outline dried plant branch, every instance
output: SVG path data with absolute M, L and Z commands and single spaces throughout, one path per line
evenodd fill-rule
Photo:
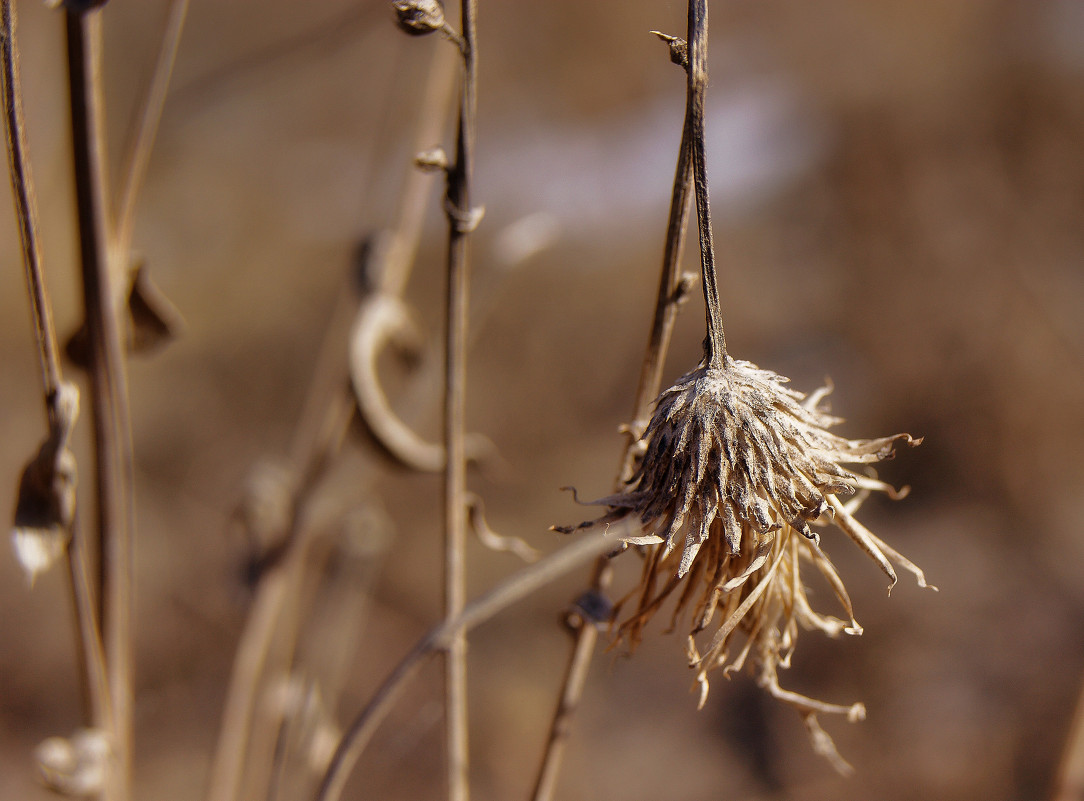
M 422 232 L 427 199 L 435 177 L 432 170 L 410 169 L 398 201 L 393 228 L 375 238 L 371 247 L 379 251 L 373 261 L 375 267 L 374 294 L 358 309 L 350 346 L 350 369 L 361 415 L 374 437 L 391 455 L 412 469 L 437 473 L 444 468 L 444 443 L 428 442 L 397 416 L 381 386 L 376 368 L 378 357 L 386 342 L 396 342 L 397 331 L 407 333 L 408 317 L 402 298 L 414 263 Z M 446 48 L 436 48 L 419 107 L 420 112 L 412 149 L 418 153 L 431 146 L 441 135 L 445 125 L 453 92 L 458 54 Z M 475 449 L 469 441 L 466 450 L 477 455 L 489 450 L 487 442 L 478 442 Z
M 47 404 L 54 395 L 61 380 L 61 371 L 47 287 L 44 279 L 39 241 L 36 200 L 27 148 L 21 94 L 18 54 L 15 32 L 16 26 L 16 13 L 11 0 L 4 0 L 0 9 L 3 30 L 0 34 L 0 57 L 2 61 L 2 85 L 7 151 L 16 213 L 19 225 L 19 231 L 44 390 Z
M 444 621 L 428 632 L 400 662 L 374 694 L 367 705 L 346 729 L 324 776 L 314 801 L 339 801 L 351 769 L 363 752 L 375 731 L 407 684 L 430 655 L 450 648 L 456 637 L 483 623 L 513 604 L 600 554 L 614 547 L 622 527 L 615 527 L 608 531 L 598 530 L 524 568 L 465 606 L 458 616 Z
M 107 205 L 104 112 L 101 73 L 102 37 L 100 9 L 85 11 L 68 9 L 66 13 L 68 65 L 76 195 L 85 310 L 87 316 L 96 460 L 97 529 L 100 542 L 100 591 L 102 630 L 112 705 L 112 728 L 110 735 L 113 753 L 105 797 L 122 801 L 130 796 L 132 741 L 132 648 L 131 635 L 132 541 L 134 533 L 134 512 L 131 497 L 133 464 L 126 375 L 117 305 L 110 291 L 108 251 L 110 224 Z
M 111 706 L 105 660 L 93 593 L 87 575 L 87 562 L 81 540 L 75 529 L 75 460 L 68 448 L 78 412 L 78 389 L 64 380 L 58 356 L 51 304 L 44 276 L 38 231 L 36 201 L 26 138 L 16 32 L 16 13 L 12 0 L 0 0 L 0 88 L 3 100 L 7 148 L 16 214 L 18 220 L 28 289 L 37 344 L 50 433 L 38 456 L 27 468 L 28 473 L 39 467 L 48 506 L 52 507 L 50 523 L 61 528 L 68 571 L 87 725 L 102 731 L 112 731 Z M 21 507 L 24 487 L 20 487 Z
M 480 212 L 471 206 L 471 181 L 473 169 L 477 83 L 476 0 L 461 0 L 461 38 L 458 43 L 463 59 L 463 75 L 457 131 L 455 163 L 449 168 L 445 208 L 449 221 L 449 234 L 446 309 L 446 351 L 444 417 L 445 462 L 444 495 L 445 560 L 443 574 L 445 620 L 452 620 L 460 615 L 466 602 L 465 578 L 466 574 L 465 555 L 467 530 L 465 424 L 466 358 L 469 299 L 468 237 L 480 219 Z M 445 659 L 445 729 L 448 801 L 466 801 L 469 797 L 469 775 L 467 685 L 467 643 L 464 631 L 453 632 Z
M 311 530 L 300 526 L 312 491 L 339 450 L 355 410 L 353 398 L 342 389 L 326 410 L 325 421 L 308 457 L 301 479 L 289 498 L 288 520 L 280 548 L 273 558 L 266 561 L 236 654 L 229 684 L 218 743 L 215 750 L 206 801 L 233 801 L 238 798 L 248 754 L 252 720 L 266 668 L 269 650 L 284 611 L 296 596 L 303 574 L 303 568 L 312 539 Z
M 674 178 L 662 265 L 653 318 L 637 387 L 628 437 L 618 472 L 615 490 L 619 490 L 631 476 L 637 459 L 637 444 L 650 416 L 652 404 L 661 387 L 662 373 L 680 303 L 687 295 L 692 280 L 680 270 L 692 197 L 689 190 L 692 182 L 691 140 L 692 134 L 691 109 L 687 107 Z M 562 685 L 532 795 L 534 801 L 549 801 L 553 796 L 573 718 L 581 700 L 598 637 L 597 621 L 587 620 L 577 612 L 570 620 L 576 627 L 574 645 L 562 679 Z M 603 554 L 595 564 L 590 581 L 591 593 L 598 595 L 607 588 L 609 581 L 608 556 Z M 656 34 L 674 48 L 675 38 Z
M 135 212 L 138 196 L 144 181 L 149 160 L 165 104 L 166 96 L 181 38 L 189 4 L 188 0 L 170 0 L 167 18 L 151 79 L 141 100 L 136 127 L 123 162 L 122 187 L 117 206 L 117 214 L 112 246 L 116 257 L 125 268 L 129 259 Z
M 281 532 L 272 533 L 275 544 L 264 565 L 233 665 L 206 797 L 207 801 L 235 801 L 239 798 L 246 766 L 251 762 L 250 734 L 258 697 L 265 687 L 263 677 L 270 672 L 268 658 L 284 613 L 296 602 L 313 532 L 300 525 L 314 490 L 335 458 L 357 406 L 357 398 L 346 387 L 349 377 L 345 344 L 351 316 L 357 317 L 377 299 L 396 303 L 406 288 L 421 236 L 427 195 L 435 177 L 411 167 L 407 175 L 391 230 L 381 236 L 386 246 L 363 249 L 360 271 L 375 284 L 375 291 L 359 310 L 357 292 L 342 292 L 329 322 L 290 453 L 300 475 L 287 491 L 288 521 Z M 417 122 L 415 149 L 419 150 L 438 138 L 445 124 L 454 82 L 456 54 L 439 47 L 433 56 Z M 382 339 L 376 335 L 365 340 L 376 346 Z M 281 649 L 279 656 L 287 660 L 291 649 Z M 365 358 L 375 360 L 377 354 L 366 351 Z M 352 365 L 360 355 L 355 352 L 350 359 Z

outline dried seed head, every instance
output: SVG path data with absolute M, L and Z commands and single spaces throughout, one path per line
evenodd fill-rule
M 101 794 L 112 749 L 107 735 L 99 729 L 82 729 L 75 732 L 71 738 L 53 737 L 44 740 L 35 750 L 35 757 L 41 778 L 49 788 L 63 795 L 76 796 L 87 796 Z
M 594 502 L 610 508 L 605 516 L 584 526 L 634 518 L 638 529 L 625 541 L 647 547 L 641 584 L 617 606 L 618 634 L 635 648 L 647 623 L 674 591 L 681 587 L 672 624 L 687 610 L 692 611 L 687 649 L 704 697 L 707 690 L 707 673 L 712 669 L 739 670 L 750 656 L 761 686 L 800 709 L 819 746 L 842 770 L 845 763 L 824 745 L 826 736 L 815 722 L 816 712 L 836 712 L 858 720 L 864 713 L 860 705 L 836 707 L 780 689 L 776 670 L 787 666 L 800 628 L 817 628 L 831 636 L 861 633 L 843 584 L 813 528 L 830 520 L 875 560 L 894 585 L 893 562 L 914 573 L 920 586 L 926 586 L 922 571 L 868 531 L 852 515 L 869 490 L 901 497 L 892 487 L 848 466 L 872 463 L 890 456 L 895 442 L 919 443 L 906 434 L 871 440 L 847 440 L 827 430 L 840 421 L 818 406 L 828 387 L 808 397 L 787 387 L 787 378 L 727 356 L 721 369 L 702 365 L 661 394 L 643 437 L 644 453 L 626 491 Z M 813 610 L 798 572 L 801 565 L 812 565 L 827 581 L 843 608 L 845 621 Z M 697 639 L 719 615 L 708 643 L 698 644 Z M 856 496 L 845 504 L 840 496 Z M 622 606 L 635 606 L 625 615 Z
M 445 22 L 443 6 L 438 0 L 397 0 L 392 4 L 396 13 L 399 27 L 406 32 L 412 35 L 423 35 L 443 30 Z

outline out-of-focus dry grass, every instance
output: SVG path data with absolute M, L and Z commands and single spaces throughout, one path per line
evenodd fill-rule
M 715 682 L 706 711 L 697 714 L 676 638 L 652 637 L 631 661 L 610 653 L 597 659 L 562 781 L 562 799 L 848 798 L 1033 799 L 1048 792 L 1084 666 L 1084 546 L 1077 507 L 1084 482 L 1084 20 L 1072 1 L 917 3 L 898 0 L 714 4 L 708 150 L 729 344 L 734 354 L 791 376 L 801 390 L 833 377 L 836 407 L 855 437 L 906 429 L 927 439 L 882 472 L 915 490 L 907 501 L 870 507 L 871 527 L 925 568 L 940 594 L 920 592 L 904 580 L 888 600 L 882 577 L 845 541 L 824 542 L 851 589 L 865 636 L 831 643 L 806 634 L 786 683 L 832 701 L 865 700 L 870 718 L 859 726 L 826 721 L 858 774 L 842 780 L 811 754 L 797 718 L 763 698 L 746 676 Z M 247 548 L 226 520 L 252 465 L 287 452 L 325 320 L 358 235 L 385 223 L 406 164 L 409 121 L 431 43 L 398 35 L 382 3 L 194 3 L 137 226 L 135 243 L 189 323 L 183 340 L 131 368 L 139 512 L 137 789 L 143 797 L 200 797 L 233 649 L 249 597 L 240 572 Z M 475 245 L 478 310 L 468 392 L 470 424 L 495 440 L 508 465 L 472 482 L 486 499 L 492 526 L 549 550 L 560 542 L 546 527 L 583 517 L 558 487 L 572 482 L 589 496 L 608 492 L 648 324 L 680 125 L 682 78 L 648 30 L 683 31 L 683 3 L 631 2 L 613 6 L 558 3 L 482 4 L 478 197 L 489 209 Z M 555 621 L 585 578 L 576 576 L 481 628 L 471 643 L 474 778 L 478 799 L 522 797 L 529 785 L 568 644 Z M 35 743 L 76 726 L 79 702 L 62 578 L 49 574 L 28 592 L 7 549 L 0 560 L 0 797 L 40 798 L 29 760 Z M 376 498 L 397 524 L 346 695 L 347 715 L 438 614 L 438 480 L 390 470 L 377 482 L 353 479 L 359 448 L 335 474 L 327 504 L 358 505 Z M 60 330 L 78 325 L 59 18 L 34 3 L 20 4 L 27 115 Z M 0 488 L 0 519 L 10 519 L 17 472 L 40 438 L 43 423 L 13 219 L 6 200 L 0 218 Z M 375 798 L 439 797 L 439 708 L 437 674 L 423 675 L 358 769 Z M 150 59 L 161 8 L 113 0 L 107 16 L 109 107 L 123 121 Z M 437 203 L 411 291 L 428 332 L 438 332 L 442 229 Z M 556 236 L 546 250 L 508 267 L 500 235 L 518 218 L 541 211 Z M 673 377 L 696 363 L 702 326 L 698 299 L 683 314 L 668 371 Z M 514 567 L 513 558 L 472 548 L 469 580 L 476 593 Z M 637 570 L 630 554 L 618 582 Z

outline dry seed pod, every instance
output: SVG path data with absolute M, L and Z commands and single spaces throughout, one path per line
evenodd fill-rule
M 425 35 L 444 29 L 445 21 L 443 6 L 438 0 L 396 0 L 392 5 L 396 13 L 399 26 L 405 32 L 412 35 Z
M 49 569 L 64 553 L 68 545 L 76 503 L 77 466 L 74 454 L 68 447 L 79 411 L 79 392 L 73 384 L 61 381 L 50 403 L 50 433 L 35 455 L 26 465 L 21 475 L 11 537 L 16 558 L 32 586 L 39 574 Z

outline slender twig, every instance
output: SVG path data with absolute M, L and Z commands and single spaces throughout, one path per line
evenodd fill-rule
M 52 436 L 62 435 L 65 440 L 70 436 L 70 430 L 60 432 L 58 427 L 74 425 L 74 415 L 59 408 L 65 401 L 60 390 L 65 384 L 57 352 L 51 305 L 44 276 L 37 224 L 37 210 L 23 116 L 16 30 L 16 15 L 13 0 L 0 0 L 0 64 L 7 148 L 16 214 L 19 224 L 26 276 L 41 367 L 47 414 Z M 62 521 L 71 528 L 66 555 L 87 719 L 91 725 L 106 731 L 112 729 L 109 693 L 101 637 L 80 536 L 72 520 Z M 66 389 L 76 398 L 74 386 Z M 66 443 L 58 443 L 58 450 L 66 447 Z
M 94 600 L 89 578 L 83 543 L 76 525 L 67 549 L 67 562 L 71 594 L 76 622 L 77 645 L 82 667 L 82 681 L 85 687 L 87 715 L 95 727 L 104 731 L 112 731 L 114 724 L 112 718 L 112 703 L 110 697 L 108 671 L 98 622 L 94 613 Z
M 116 258 L 121 259 L 121 266 L 127 268 L 137 199 L 144 180 L 151 152 L 161 118 L 188 8 L 188 0 L 171 0 L 156 63 L 149 83 L 141 100 L 137 123 L 123 162 L 122 185 L 117 207 L 117 216 L 112 245 Z
M 445 561 L 444 562 L 444 619 L 451 620 L 459 616 L 465 604 L 466 488 L 466 470 L 464 412 L 465 402 L 467 323 L 469 296 L 468 239 L 478 219 L 470 199 L 475 131 L 476 92 L 476 0 L 461 0 L 461 40 L 459 44 L 464 66 L 457 134 L 455 164 L 449 169 L 446 208 L 449 220 L 444 421 L 445 459 L 444 486 Z M 464 632 L 453 633 L 445 660 L 445 730 L 448 801 L 466 801 L 469 797 L 469 758 L 468 754 L 466 637 Z
M 110 290 L 107 250 L 110 227 L 107 207 L 105 142 L 101 71 L 102 44 L 101 11 L 67 11 L 67 43 L 74 167 L 85 310 L 87 318 L 95 441 L 97 494 L 97 529 L 101 544 L 100 591 L 102 630 L 112 705 L 113 769 L 107 782 L 106 797 L 123 801 L 130 796 L 132 741 L 132 668 L 131 615 L 133 512 L 130 494 L 133 468 L 126 378 L 116 304 Z
M 391 672 L 363 710 L 350 724 L 339 743 L 316 796 L 316 801 L 338 801 L 351 769 L 361 755 L 376 729 L 411 678 L 429 656 L 438 651 L 450 649 L 455 639 L 552 581 L 566 574 L 602 552 L 612 549 L 620 538 L 613 527 L 608 531 L 595 531 L 516 573 L 464 607 L 457 617 L 445 620 L 427 633 Z
M 674 179 L 663 260 L 651 329 L 636 392 L 629 439 L 623 452 L 616 482 L 619 488 L 629 479 L 635 466 L 637 440 L 644 421 L 650 416 L 651 406 L 660 389 L 663 368 L 680 304 L 689 287 L 679 270 L 692 197 L 689 191 L 692 178 L 691 157 L 692 113 L 687 107 Z M 546 801 L 553 796 L 573 718 L 581 700 L 598 637 L 598 627 L 577 613 L 575 640 L 566 669 L 532 796 L 535 801 Z M 608 556 L 604 555 L 595 563 L 590 582 L 592 593 L 603 593 L 609 582 Z
M 61 379 L 61 373 L 48 293 L 43 274 L 37 223 L 37 210 L 26 140 L 21 94 L 17 45 L 15 36 L 16 14 L 12 0 L 3 0 L 0 10 L 2 17 L 2 30 L 0 34 L 0 56 L 2 60 L 2 87 L 7 149 L 16 215 L 18 220 L 27 283 L 30 296 L 34 330 L 37 342 L 43 384 L 47 404 L 55 394 Z

